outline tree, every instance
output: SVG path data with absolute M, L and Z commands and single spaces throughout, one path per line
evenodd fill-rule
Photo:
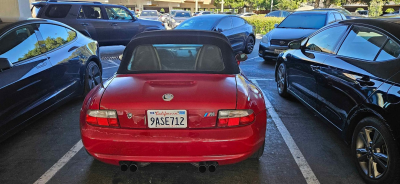
M 387 8 L 385 12 L 388 13 L 393 13 L 395 10 L 392 8 L 388 8 L 388 10 Z
M 357 7 L 356 11 L 364 10 L 364 8 L 360 8 L 362 7 L 358 8 Z
M 294 10 L 300 7 L 301 3 L 303 3 L 307 1 L 305 0 L 279 0 L 277 5 L 274 7 L 277 7 L 277 9 L 284 10 Z
M 164 13 L 165 11 L 163 7 L 162 9 L 161 7 L 160 12 Z
M 380 16 L 383 12 L 382 13 L 383 4 L 384 4 L 382 0 L 372 0 L 370 3 L 369 7 L 368 11 L 369 9 L 369 16 L 373 17 Z

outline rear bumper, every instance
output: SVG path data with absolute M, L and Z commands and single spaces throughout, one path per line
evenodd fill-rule
M 184 163 L 208 161 L 217 161 L 219 165 L 232 164 L 246 159 L 249 157 L 261 147 L 265 139 L 266 125 L 266 111 L 257 114 L 255 123 L 242 127 L 228 128 L 198 129 L 156 129 L 130 129 L 106 128 L 91 126 L 81 122 L 81 134 L 83 143 L 87 151 L 95 158 L 103 162 L 115 165 L 119 165 L 120 161 L 171 163 Z

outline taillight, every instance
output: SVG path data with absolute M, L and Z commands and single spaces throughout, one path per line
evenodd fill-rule
M 253 110 L 249 110 L 251 109 L 247 110 L 220 110 L 218 114 L 218 127 L 228 127 L 245 125 L 250 124 L 255 120 L 255 116 Z
M 117 117 L 117 114 L 115 110 L 88 110 L 86 116 L 86 122 L 93 125 L 105 126 L 118 127 L 119 125 Z

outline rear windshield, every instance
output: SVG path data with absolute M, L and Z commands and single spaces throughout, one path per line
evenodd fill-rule
M 186 12 L 177 12 L 175 15 L 175 17 L 190 17 L 190 13 Z
M 157 12 L 155 11 L 144 11 L 139 15 L 142 16 L 157 16 Z
M 65 18 L 69 11 L 71 7 L 71 5 L 49 5 L 45 13 L 45 16 L 51 18 Z
M 282 21 L 278 27 L 279 28 L 290 28 L 309 29 L 319 29 L 325 25 L 326 15 L 324 14 L 292 14 Z
M 173 72 L 178 72 L 187 73 L 194 72 L 198 73 L 205 72 L 203 73 L 211 72 L 213 73 L 225 70 L 225 68 L 220 48 L 214 45 L 200 44 L 155 44 L 153 45 L 144 45 L 136 47 L 130 60 L 127 67 L 128 71 L 155 73 L 160 72 L 164 73 Z

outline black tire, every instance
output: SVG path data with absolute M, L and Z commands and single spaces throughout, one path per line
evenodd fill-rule
M 258 152 L 256 152 L 249 158 L 254 159 L 255 159 L 259 160 L 262 156 L 264 152 L 265 145 L 265 141 L 264 141 L 262 146 L 256 151 Z
M 247 54 L 251 54 L 254 49 L 255 42 L 255 38 L 254 40 L 253 36 L 248 36 L 247 41 L 246 39 L 244 53 Z
M 84 87 L 84 95 L 86 95 L 92 89 L 101 82 L 102 82 L 102 76 L 101 71 L 98 65 L 93 61 L 89 61 L 89 62 L 86 68 Z
M 388 128 L 381 119 L 373 117 L 366 117 L 359 122 L 354 130 L 351 145 L 352 155 L 359 173 L 365 182 L 370 184 L 387 183 L 400 183 L 400 156 L 398 144 L 397 144 Z M 369 140 L 365 142 L 364 140 Z
M 286 67 L 284 63 L 280 63 L 278 66 L 278 68 L 275 74 L 277 83 L 277 87 L 278 93 L 281 97 L 288 97 L 289 95 L 287 91 L 287 82 Z

